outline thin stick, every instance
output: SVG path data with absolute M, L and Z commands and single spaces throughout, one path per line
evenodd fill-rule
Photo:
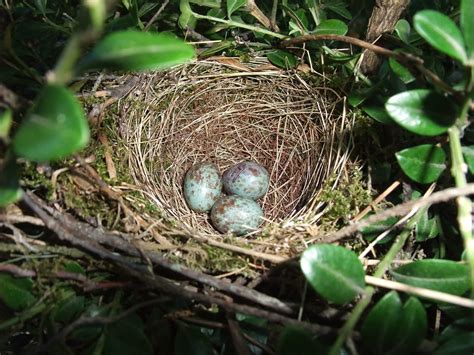
M 417 296 L 430 299 L 435 301 L 444 302 L 463 307 L 470 308 L 474 309 L 474 300 L 469 299 L 458 296 L 445 293 L 438 291 L 407 285 L 399 282 L 387 280 L 367 275 L 366 274 L 365 279 L 366 283 L 375 286 L 394 290 L 408 293 Z
M 158 17 L 168 4 L 169 2 L 169 0 L 165 0 L 161 6 L 158 10 L 149 21 L 145 27 L 144 26 L 144 31 L 148 31 L 151 26 L 156 20 Z
M 399 181 L 395 181 L 384 191 L 376 198 L 363 210 L 356 216 L 352 219 L 353 222 L 357 222 L 367 215 L 370 211 L 374 209 L 374 207 L 378 204 L 394 191 L 400 184 L 400 182 Z

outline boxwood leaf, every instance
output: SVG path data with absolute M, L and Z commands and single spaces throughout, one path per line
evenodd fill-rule
M 331 19 L 329 20 L 323 20 L 315 30 L 313 33 L 318 35 L 329 34 L 344 35 L 347 33 L 348 29 L 347 25 L 343 22 L 343 21 L 335 19 Z
M 422 242 L 434 238 L 438 235 L 439 231 L 437 220 L 434 218 L 429 218 L 427 212 L 423 213 L 418 222 L 415 229 L 416 233 L 416 242 Z
M 408 69 L 393 58 L 389 58 L 389 65 L 392 70 L 400 79 L 404 84 L 408 84 L 414 81 L 416 79 L 415 78 Z
M 24 309 L 32 304 L 35 300 L 35 298 L 30 291 L 32 287 L 33 283 L 31 279 L 27 278 L 15 278 L 8 274 L 0 273 L 0 298 L 3 303 L 10 308 L 15 311 L 19 311 Z
M 298 62 L 297 58 L 292 54 L 288 52 L 281 50 L 276 50 L 268 53 L 267 52 L 267 57 L 270 62 L 276 66 L 287 69 L 293 68 L 297 66 Z
M 127 317 L 110 324 L 106 328 L 106 335 L 104 347 L 104 355 L 110 355 L 114 354 L 143 355 L 151 354 L 153 353 L 151 345 L 148 339 L 143 332 L 143 325 L 141 320 L 135 313 Z
M 405 149 L 396 153 L 396 157 L 399 164 L 404 173 L 413 180 L 420 183 L 430 183 L 436 181 L 444 170 L 446 169 L 446 155 L 443 149 L 434 145 L 426 144 Z
M 413 17 L 415 30 L 430 44 L 438 50 L 453 58 L 465 63 L 467 57 L 463 37 L 459 29 L 454 22 L 447 16 L 437 11 L 431 10 L 421 10 Z
M 393 226 L 399 220 L 395 217 L 390 217 L 385 220 L 375 223 L 365 227 L 361 228 L 360 231 L 365 239 L 370 242 L 374 240 L 382 233 Z M 389 242 L 397 235 L 398 231 L 392 231 L 376 244 L 383 244 Z
M 22 190 L 21 190 L 19 181 L 20 175 L 20 169 L 15 160 L 13 156 L 9 155 L 3 162 L 0 162 L 0 171 L 2 172 L 0 175 L 0 208 L 14 202 L 20 199 L 22 195 Z
M 325 345 L 321 344 L 315 339 L 313 335 L 301 329 L 290 326 L 287 326 L 282 332 L 278 340 L 277 351 L 277 355 L 293 355 L 295 354 L 302 355 L 325 354 L 329 352 L 329 348 Z
M 472 175 L 473 173 L 474 175 L 474 145 L 470 145 L 472 146 L 463 146 L 462 148 L 462 152 L 465 160 Z
M 441 344 L 441 346 L 433 353 L 436 355 L 461 355 L 470 354 L 474 353 L 474 332 L 464 332 L 452 337 L 447 341 Z
M 11 127 L 12 121 L 12 114 L 11 110 L 7 109 L 2 112 L 0 112 L 0 140 L 4 140 L 8 138 L 8 135 Z
M 300 261 L 300 265 L 307 280 L 316 291 L 327 300 L 337 304 L 344 304 L 354 299 L 358 294 L 362 292 L 365 284 L 363 267 L 355 253 L 343 247 L 329 244 L 317 244 L 309 247 L 303 254 Z
M 245 0 L 227 0 L 227 15 L 230 20 L 232 14 L 237 10 L 246 4 L 247 1 Z
M 380 104 L 372 102 L 367 102 L 369 103 L 364 103 L 362 106 L 362 110 L 375 120 L 383 124 L 387 124 L 394 123 L 392 119 L 388 114 L 383 104 Z
M 76 152 L 85 147 L 89 139 L 89 129 L 81 106 L 72 93 L 64 87 L 56 85 L 48 85 L 43 88 L 31 110 L 27 115 L 21 124 L 13 139 L 13 147 L 16 154 L 34 161 L 44 161 L 62 159 Z
M 56 310 L 54 314 L 54 319 L 59 322 L 68 323 L 72 321 L 84 310 L 85 300 L 84 296 L 78 296 L 74 295 L 61 301 L 57 306 Z
M 410 297 L 405 303 L 401 311 L 401 315 L 396 333 L 395 332 L 394 337 L 397 341 L 397 344 L 394 348 L 390 350 L 390 354 L 396 355 L 397 354 L 409 354 L 414 353 L 417 348 L 426 336 L 428 328 L 427 315 L 423 305 L 416 297 Z
M 365 353 L 376 354 L 384 354 L 394 347 L 398 343 L 398 339 L 394 336 L 397 332 L 400 326 L 399 320 L 400 321 L 402 310 L 402 304 L 398 295 L 395 291 L 391 291 L 384 296 L 370 311 L 367 316 L 362 325 L 361 331 L 363 346 L 366 351 Z
M 213 350 L 212 345 L 210 341 L 197 327 L 187 326 L 179 324 L 177 333 L 175 337 L 175 355 L 186 355 L 190 354 L 201 355 L 208 355 L 213 354 Z
M 167 33 L 155 33 L 127 30 L 114 32 L 108 35 L 98 43 L 80 64 L 80 70 L 107 68 L 117 70 L 155 70 L 168 68 L 172 66 L 186 62 L 193 58 L 195 53 L 194 48 L 190 45 L 185 43 L 181 40 Z
M 469 289 L 470 285 L 469 269 L 467 265 L 460 264 L 450 260 L 434 259 L 425 259 L 403 265 L 395 269 L 390 271 L 391 274 L 395 280 L 409 285 L 436 290 L 443 292 L 457 295 L 461 295 Z
M 429 136 L 434 136 L 446 132 L 454 123 L 457 117 L 458 109 L 456 105 L 450 100 L 434 91 L 423 89 L 418 89 L 405 92 L 392 96 L 385 105 L 388 113 L 398 124 L 409 131 L 420 135 Z
M 408 21 L 404 19 L 400 19 L 397 23 L 395 27 L 395 31 L 400 39 L 407 44 L 409 44 L 409 38 L 411 29 L 410 25 Z
M 467 54 L 469 62 L 469 65 L 474 66 L 474 5 L 474 1 L 470 0 L 461 0 L 461 11 L 460 22 L 461 28 L 464 38 L 465 43 L 467 50 Z

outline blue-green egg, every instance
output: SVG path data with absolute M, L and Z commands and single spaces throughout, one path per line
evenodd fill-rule
M 186 202 L 191 209 L 197 212 L 208 212 L 219 198 L 222 192 L 222 184 L 221 175 L 217 166 L 211 163 L 203 163 L 192 166 L 185 175 L 184 184 L 184 195 Z
M 260 206 L 254 200 L 234 195 L 232 196 L 223 196 L 216 202 L 211 211 L 211 220 L 215 228 L 222 233 L 226 233 L 230 232 L 240 236 L 251 232 L 257 229 L 263 221 L 263 212 Z
M 257 199 L 265 195 L 268 190 L 269 184 L 269 173 L 262 165 L 249 161 L 244 161 L 229 168 L 223 175 L 223 182 L 224 190 L 229 194 L 235 195 L 256 200 Z

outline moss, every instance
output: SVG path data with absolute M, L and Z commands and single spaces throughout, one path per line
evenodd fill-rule
M 361 172 L 357 169 L 352 169 L 348 168 L 349 174 L 343 177 L 336 189 L 331 189 L 336 179 L 336 175 L 331 176 L 321 191 L 320 200 L 328 204 L 327 205 L 324 215 L 321 220 L 321 227 L 324 229 L 333 228 L 342 223 L 346 223 L 359 212 L 360 208 L 369 204 L 371 200 L 371 196 L 367 189 Z

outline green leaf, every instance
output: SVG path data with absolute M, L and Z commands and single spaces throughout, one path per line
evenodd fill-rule
M 384 106 L 373 102 L 369 102 L 362 105 L 362 110 L 375 120 L 383 124 L 387 124 L 394 123 L 392 119 L 388 114 Z
M 443 292 L 457 295 L 461 295 L 468 290 L 470 286 L 469 267 L 449 260 L 435 259 L 424 259 L 398 267 L 390 272 L 395 280 L 409 285 L 436 290 Z
M 433 353 L 436 355 L 461 355 L 470 354 L 474 353 L 474 332 L 467 332 L 453 337 L 444 343 L 442 343 L 440 347 Z
M 325 20 L 320 23 L 313 33 L 318 35 L 329 34 L 344 35 L 347 33 L 348 29 L 347 25 L 342 21 L 335 19 L 331 19 L 329 20 Z
M 73 273 L 85 274 L 85 271 L 83 267 L 78 263 L 74 261 L 70 261 L 72 262 L 68 262 L 65 266 L 65 271 Z
M 428 219 L 428 212 L 424 212 L 420 218 L 416 226 L 416 242 L 422 242 L 434 238 L 439 234 L 439 230 L 437 220 L 434 218 Z
M 41 161 L 56 160 L 64 158 L 76 152 L 85 147 L 89 139 L 89 129 L 81 106 L 72 93 L 64 87 L 55 85 L 48 85 L 43 88 L 36 100 L 34 105 L 20 126 L 13 139 L 13 147 L 16 154 L 34 161 Z
M 242 6 L 246 5 L 247 1 L 248 0 L 227 0 L 227 15 L 230 20 L 232 14 L 237 10 L 241 8 Z
M 0 175 L 0 207 L 6 206 L 11 203 L 15 202 L 21 198 L 22 192 L 19 181 L 20 177 L 20 169 L 16 162 L 14 157 L 10 154 L 8 154 L 4 161 L 0 163 L 0 171 L 2 172 Z
M 400 39 L 404 42 L 404 43 L 409 44 L 409 38 L 411 29 L 410 25 L 408 21 L 404 19 L 400 19 L 397 23 L 395 27 L 395 31 Z
M 385 220 L 375 223 L 365 227 L 361 228 L 360 231 L 365 239 L 370 242 L 374 240 L 382 233 L 390 228 L 396 223 L 398 222 L 398 219 L 394 217 L 390 217 Z M 392 231 L 376 244 L 383 244 L 391 241 L 395 237 L 398 232 Z
M 414 26 L 417 32 L 430 44 L 438 50 L 465 64 L 467 57 L 464 42 L 461 32 L 454 22 L 447 16 L 439 12 L 432 10 L 423 10 L 414 15 Z M 471 12 L 470 16 L 473 16 Z
M 426 144 L 405 149 L 395 154 L 398 162 L 402 170 L 408 177 L 417 182 L 427 184 L 436 181 L 446 168 L 446 155 L 443 149 L 434 145 Z
M 31 279 L 27 278 L 15 278 L 8 274 L 0 273 L 0 300 L 8 307 L 15 311 L 20 311 L 26 308 L 32 304 L 35 300 L 35 298 L 30 291 L 32 288 L 33 283 Z
M 462 148 L 462 152 L 467 165 L 471 174 L 474 174 L 474 145 L 470 145 L 472 146 L 463 146 Z
M 327 300 L 337 304 L 344 304 L 349 302 L 362 292 L 365 284 L 365 276 L 363 267 L 355 253 L 343 247 L 329 244 L 320 244 L 312 246 L 305 250 L 301 258 L 300 263 L 301 268 L 307 280 L 315 290 Z
M 141 319 L 135 314 L 131 314 L 131 315 L 106 326 L 106 335 L 103 355 L 123 354 L 132 355 L 141 355 L 152 354 L 153 352 L 150 342 L 143 332 L 143 325 Z
M 429 136 L 433 136 L 441 134 L 447 131 L 454 123 L 458 114 L 458 108 L 451 100 L 433 91 L 424 89 L 408 91 L 393 96 L 388 100 L 385 106 L 388 113 L 398 124 L 409 131 L 420 135 Z
M 193 58 L 195 53 L 194 48 L 190 45 L 185 43 L 181 40 L 167 33 L 159 33 L 142 32 L 129 30 L 114 32 L 108 35 L 98 43 L 80 65 L 81 70 L 88 69 L 96 69 L 107 68 L 117 70 L 160 70 L 184 63 Z
M 474 5 L 474 1 L 470 0 L 461 0 L 461 7 L 460 22 L 461 28 L 464 38 L 465 43 L 467 50 L 468 61 L 467 65 L 474 66 Z
M 344 18 L 348 20 L 352 20 L 352 16 L 349 10 L 347 10 L 347 4 L 345 1 L 341 1 L 331 0 L 333 1 L 328 1 L 324 3 L 324 7 L 330 10 Z
M 4 140 L 6 141 L 8 137 L 12 123 L 12 114 L 11 110 L 7 109 L 0 113 L 0 140 Z
M 179 324 L 178 327 L 178 331 L 175 338 L 175 355 L 187 355 L 191 354 L 198 355 L 210 355 L 214 354 L 213 350 L 212 345 L 209 340 L 198 328 Z
M 408 69 L 393 58 L 389 58 L 389 65 L 391 69 L 400 79 L 404 84 L 408 84 L 414 81 L 416 79 L 415 78 Z
M 186 29 L 189 28 L 194 29 L 196 25 L 197 21 L 196 17 L 194 16 L 188 0 L 181 0 L 180 3 L 180 15 L 178 21 L 179 25 L 182 29 Z
M 276 66 L 288 69 L 293 68 L 297 66 L 298 62 L 297 58 L 292 54 L 288 52 L 281 50 L 276 50 L 271 52 L 267 53 L 267 57 L 270 62 Z
M 405 303 L 401 311 L 401 315 L 396 333 L 393 335 L 397 342 L 397 345 L 389 353 L 395 355 L 400 354 L 413 354 L 426 336 L 428 328 L 427 315 L 423 305 L 416 297 L 410 297 Z
M 315 339 L 313 335 L 301 329 L 291 326 L 287 326 L 282 332 L 278 340 L 277 349 L 277 355 L 304 355 L 325 354 L 329 352 L 329 347 L 325 346 L 321 344 Z
M 402 310 L 402 304 L 398 295 L 395 291 L 391 291 L 384 296 L 370 311 L 367 316 L 362 325 L 361 332 L 363 346 L 366 351 L 365 353 L 378 354 L 384 354 L 397 345 L 398 341 L 394 335 L 399 329 Z
M 68 323 L 72 321 L 82 312 L 84 308 L 85 300 L 84 296 L 77 296 L 73 295 L 73 296 L 65 299 L 59 303 L 56 310 L 54 314 L 54 319 L 59 322 Z

